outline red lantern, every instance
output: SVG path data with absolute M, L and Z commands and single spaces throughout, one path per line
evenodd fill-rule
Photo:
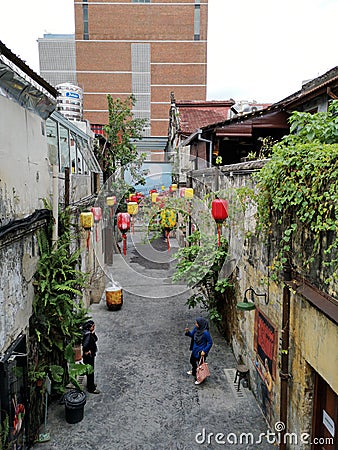
M 127 213 L 118 213 L 117 216 L 117 225 L 122 234 L 123 244 L 123 252 L 125 256 L 126 254 L 126 240 L 127 238 L 126 233 L 130 228 L 130 215 Z
M 180 188 L 179 193 L 181 198 L 184 198 L 185 196 L 185 189 L 187 188 L 182 187 L 184 188 Z
M 138 197 L 135 193 L 135 195 L 131 195 L 129 201 L 132 202 L 138 202 Z
M 102 211 L 101 207 L 93 207 L 92 206 L 91 211 L 93 214 L 95 226 L 96 242 L 98 241 L 98 238 L 97 223 L 101 220 L 102 216 Z
M 228 216 L 228 201 L 223 199 L 216 199 L 212 201 L 212 215 L 217 224 L 218 238 L 218 246 L 220 246 L 221 224 L 225 221 Z
M 94 222 L 98 223 L 101 220 L 102 216 L 102 211 L 101 207 L 93 207 L 92 206 L 91 211 L 93 214 L 94 218 Z

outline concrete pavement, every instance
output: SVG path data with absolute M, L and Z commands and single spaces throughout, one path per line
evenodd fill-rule
M 242 386 L 238 393 L 234 382 L 236 362 L 230 348 L 215 328 L 211 325 L 211 331 L 214 341 L 208 360 L 211 376 L 206 382 L 199 386 L 194 385 L 194 379 L 185 373 L 190 369 L 189 338 L 184 335 L 185 326 L 193 327 L 196 318 L 200 315 L 207 317 L 206 312 L 198 309 L 189 310 L 185 303 L 190 293 L 184 284 L 172 284 L 171 277 L 174 271 L 174 262 L 172 256 L 177 246 L 175 239 L 171 239 L 171 251 L 167 251 L 167 245 L 162 238 L 151 243 L 143 241 L 142 233 L 136 232 L 134 236 L 128 235 L 127 256 L 114 255 L 113 266 L 106 267 L 107 275 L 120 283 L 124 294 L 124 303 L 120 311 L 108 311 L 104 296 L 99 304 L 92 304 L 89 311 L 96 323 L 99 350 L 96 360 L 96 381 L 102 394 L 88 394 L 82 422 L 69 425 L 65 419 L 65 406 L 55 402 L 49 406 L 47 426 L 51 438 L 49 442 L 36 444 L 34 450 L 173 450 L 218 449 L 224 448 L 266 450 L 276 447 L 264 437 L 258 442 L 260 433 L 267 433 L 268 427 L 250 390 Z

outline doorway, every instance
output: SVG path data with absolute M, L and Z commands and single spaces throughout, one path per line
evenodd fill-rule
M 338 450 L 337 429 L 338 407 L 338 396 L 323 378 L 317 373 L 315 373 L 314 398 L 312 437 L 311 441 L 312 443 L 311 450 Z

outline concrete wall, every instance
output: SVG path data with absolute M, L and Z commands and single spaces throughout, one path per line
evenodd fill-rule
M 34 291 L 32 283 L 32 278 L 36 269 L 38 261 L 38 249 L 36 236 L 35 234 L 36 230 L 27 230 L 25 236 L 21 236 L 19 241 L 15 239 L 16 235 L 12 235 L 12 241 L 10 246 L 0 246 L 0 348 L 0 355 L 18 337 L 20 333 L 28 327 L 28 320 L 32 312 L 32 303 L 34 296 Z
M 231 313 L 227 318 L 231 332 L 231 341 L 236 358 L 242 360 L 250 369 L 251 387 L 272 427 L 279 420 L 280 388 L 280 345 L 282 321 L 282 283 L 271 279 L 273 256 L 276 252 L 279 230 L 276 228 L 270 241 L 256 234 L 255 205 L 246 193 L 247 189 L 256 189 L 252 174 L 265 163 L 260 160 L 223 167 L 218 173 L 213 169 L 192 172 L 191 183 L 196 195 L 201 197 L 218 187 L 222 197 L 229 199 L 229 217 L 222 229 L 229 242 L 230 257 L 223 269 L 223 276 L 232 276 L 235 289 L 235 297 L 228 300 Z M 290 329 L 289 372 L 291 376 L 289 383 L 289 430 L 296 433 L 311 432 L 311 422 L 314 388 L 314 374 L 318 373 L 337 394 L 338 390 L 338 373 L 336 369 L 338 362 L 338 328 L 334 322 L 308 302 L 300 293 L 292 292 L 291 296 Z M 268 331 L 267 337 L 272 339 L 273 343 L 271 370 L 272 383 L 268 388 L 259 340 L 260 331 L 265 325 Z M 266 305 L 263 297 L 255 297 L 256 310 L 252 311 L 241 311 L 236 308 L 236 303 L 243 301 L 245 290 L 250 287 L 260 294 L 267 293 L 269 301 Z
M 0 109 L 1 113 L 0 128 L 0 217 L 2 226 L 11 220 L 21 218 L 32 213 L 37 209 L 43 209 L 43 199 L 49 197 L 51 186 L 51 180 L 49 172 L 49 164 L 47 158 L 47 147 L 45 133 L 44 122 L 38 115 L 29 112 L 17 104 L 0 95 Z
M 51 190 L 51 180 L 48 161 L 46 157 L 47 151 L 44 122 L 39 116 L 28 111 L 5 97 L 0 96 L 0 110 L 1 114 L 0 127 L 0 223 L 2 227 L 13 221 L 29 216 L 36 210 L 44 208 L 43 199 L 49 198 Z M 43 226 L 43 221 L 38 221 L 23 229 L 9 232 L 0 241 L 0 352 L 8 347 L 28 325 L 28 320 L 32 311 L 32 303 L 34 295 L 32 280 L 38 261 L 38 252 L 36 234 L 39 227 Z

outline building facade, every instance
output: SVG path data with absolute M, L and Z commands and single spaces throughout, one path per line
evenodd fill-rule
M 136 96 L 136 104 L 134 108 L 135 117 L 149 119 L 149 125 L 145 132 L 145 137 L 167 137 L 168 127 L 168 111 L 170 107 L 170 93 L 175 92 L 175 97 L 190 100 L 206 100 L 207 48 L 207 24 L 208 0 L 179 0 L 167 2 L 160 0 L 119 0 L 103 1 L 90 0 L 81 2 L 75 1 L 75 31 L 77 84 L 84 90 L 84 116 L 97 130 L 99 125 L 106 124 L 108 119 L 107 94 L 123 99 L 132 94 Z
M 76 66 L 75 43 L 75 39 L 73 34 L 44 34 L 43 38 L 38 38 L 39 63 L 40 75 L 53 86 L 63 83 L 69 83 L 76 84 Z

